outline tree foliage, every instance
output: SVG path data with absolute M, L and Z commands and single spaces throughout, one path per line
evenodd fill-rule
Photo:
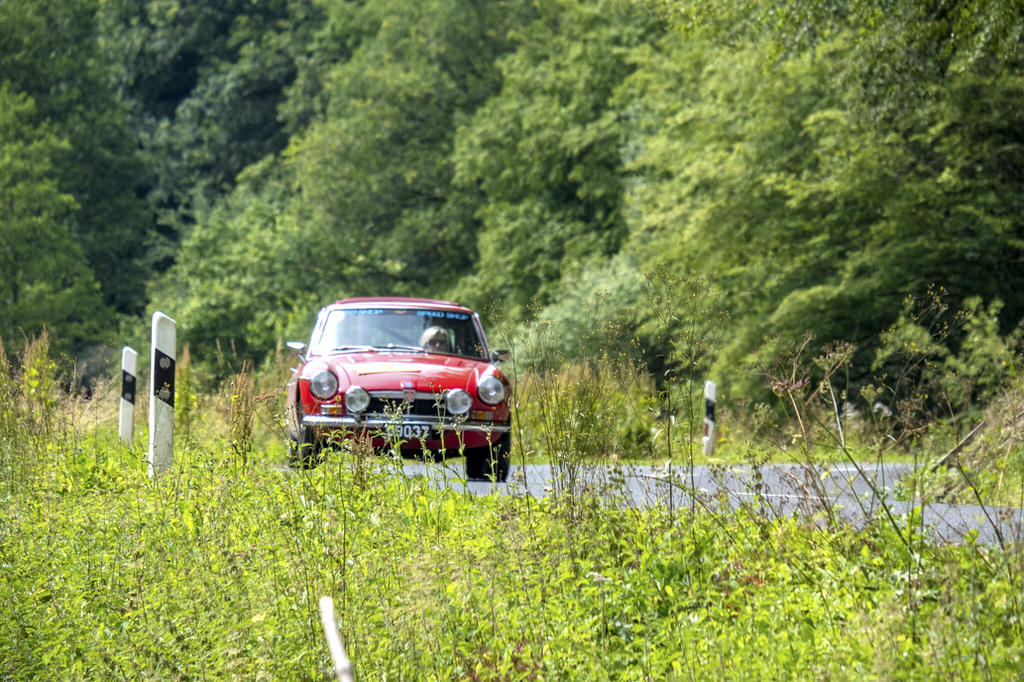
M 515 0 L 483 3 L 464 0 L 435 0 L 431 2 L 372 3 L 349 11 L 344 20 L 368 29 L 351 48 L 351 57 L 327 70 L 324 93 L 326 113 L 295 138 L 286 155 L 310 218 L 311 267 L 345 293 L 443 293 L 460 275 L 473 267 L 472 237 L 476 230 L 468 197 L 451 189 L 453 173 L 452 153 L 457 125 L 497 90 L 500 80 L 494 60 L 511 47 L 507 35 L 530 10 L 529 4 Z
M 949 70 L 927 82 L 931 99 L 882 98 L 898 116 L 867 117 L 865 105 L 875 96 L 850 82 L 850 65 L 864 59 L 864 34 L 846 28 L 850 16 L 820 30 L 813 47 L 779 57 L 778 44 L 793 32 L 743 26 L 727 46 L 719 42 L 723 27 L 709 23 L 689 30 L 686 39 L 656 51 L 629 85 L 628 101 L 644 103 L 641 129 L 649 131 L 635 165 L 643 177 L 634 196 L 644 230 L 635 232 L 648 262 L 661 257 L 681 268 L 712 274 L 719 280 L 737 331 L 718 359 L 715 374 L 756 376 L 743 359 L 771 338 L 795 339 L 810 330 L 822 344 L 841 337 L 866 349 L 878 344 L 878 333 L 895 318 L 903 295 L 924 293 L 931 284 L 942 284 L 957 301 L 975 295 L 1007 298 L 1006 322 L 1013 325 L 1024 313 L 1020 299 L 1000 285 L 1021 271 L 1019 208 L 1009 189 L 1020 185 L 1021 152 L 1016 113 L 1003 106 L 1020 86 L 1019 75 Z M 867 372 L 866 354 L 858 366 Z
M 654 13 L 634 10 L 615 0 L 597 3 L 556 0 L 538 3 L 538 18 L 517 31 L 518 49 L 501 60 L 503 87 L 460 131 L 455 156 L 459 188 L 478 195 L 476 214 L 481 223 L 476 272 L 464 279 L 458 291 L 479 302 L 502 300 L 508 313 L 521 318 L 528 304 L 546 305 L 557 300 L 563 272 L 575 272 L 580 263 L 616 253 L 627 235 L 622 207 L 626 180 L 621 153 L 627 123 L 613 101 L 614 92 L 634 68 L 629 58 L 632 50 L 655 38 L 661 28 Z
M 144 202 L 137 196 L 148 174 L 136 154 L 135 140 L 127 121 L 126 110 L 109 81 L 110 55 L 101 48 L 94 17 L 98 2 L 86 0 L 62 0 L 41 4 L 24 0 L 11 0 L 0 5 L 0 78 L 33 99 L 34 107 L 25 124 L 38 127 L 42 137 L 51 129 L 67 142 L 53 156 L 54 178 L 62 192 L 73 197 L 79 209 L 67 217 L 67 224 L 85 259 L 83 266 L 93 271 L 100 285 L 105 305 L 125 313 L 138 313 L 145 304 L 145 281 L 149 274 L 144 250 L 152 221 Z
M 70 145 L 52 131 L 34 126 L 35 103 L 27 94 L 15 92 L 8 82 L 0 86 L 0 251 L 0 339 L 19 344 L 48 326 L 62 333 L 58 349 L 67 350 L 96 339 L 109 319 L 104 319 L 104 308 L 98 286 L 70 227 L 70 218 L 78 207 L 73 196 L 60 191 L 56 166 Z
M 1024 155 L 1019 101 L 1024 94 L 1023 11 L 1006 0 L 948 0 L 894 5 L 880 0 L 772 2 L 573 0 L 390 0 L 373 4 L 341 0 L 187 1 L 60 0 L 37 12 L 24 0 L 0 3 L 0 65 L 18 113 L 8 114 L 21 158 L 39 158 L 34 182 L 59 196 L 44 215 L 78 279 L 98 282 L 106 310 L 133 313 L 159 304 L 177 316 L 198 360 L 215 357 L 217 343 L 257 357 L 306 325 L 317 303 L 349 294 L 415 294 L 458 298 L 516 323 L 535 316 L 549 325 L 566 357 L 588 353 L 610 324 L 633 341 L 621 347 L 654 367 L 711 375 L 738 388 L 756 386 L 755 356 L 811 333 L 821 348 L 840 338 L 857 345 L 852 382 L 870 382 L 873 362 L 906 299 L 942 286 L 953 305 L 985 312 L 1004 335 L 1024 316 L 1024 297 L 1009 285 L 1021 276 Z M 688 359 L 675 351 L 689 338 L 723 341 Z M 972 337 L 966 328 L 949 340 L 951 356 Z

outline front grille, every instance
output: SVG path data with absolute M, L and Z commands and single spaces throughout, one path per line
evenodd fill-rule
M 391 415 L 402 414 L 436 417 L 446 415 L 443 397 L 438 400 L 431 398 L 417 398 L 411 404 L 401 399 L 383 398 L 371 396 L 370 404 L 363 414 Z

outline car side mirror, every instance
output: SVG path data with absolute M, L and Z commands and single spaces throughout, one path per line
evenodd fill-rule
M 511 355 L 509 350 L 495 350 L 491 352 L 491 361 L 495 364 L 508 361 L 510 359 Z
M 302 342 L 296 341 L 289 341 L 285 343 L 288 348 L 297 352 L 299 356 L 300 361 L 305 362 L 304 353 L 306 349 L 306 344 Z

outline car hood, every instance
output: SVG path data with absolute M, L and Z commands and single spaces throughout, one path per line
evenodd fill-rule
M 334 369 L 343 383 L 361 386 L 369 391 L 409 388 L 425 392 L 437 392 L 452 388 L 468 389 L 475 385 L 479 377 L 493 366 L 485 361 L 453 356 L 415 353 L 361 352 L 330 355 L 317 358 Z

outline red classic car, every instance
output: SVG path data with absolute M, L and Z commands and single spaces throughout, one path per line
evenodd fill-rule
M 287 388 L 287 413 L 293 457 L 304 466 L 318 463 L 323 445 L 353 436 L 368 438 L 377 449 L 399 446 L 404 456 L 465 456 L 466 477 L 504 481 L 509 471 L 511 384 L 497 364 L 509 357 L 507 351 L 490 351 L 477 313 L 456 303 L 423 298 L 347 298 L 326 306 L 320 312 L 308 345 L 291 341 L 288 346 L 299 352 L 301 362 Z

